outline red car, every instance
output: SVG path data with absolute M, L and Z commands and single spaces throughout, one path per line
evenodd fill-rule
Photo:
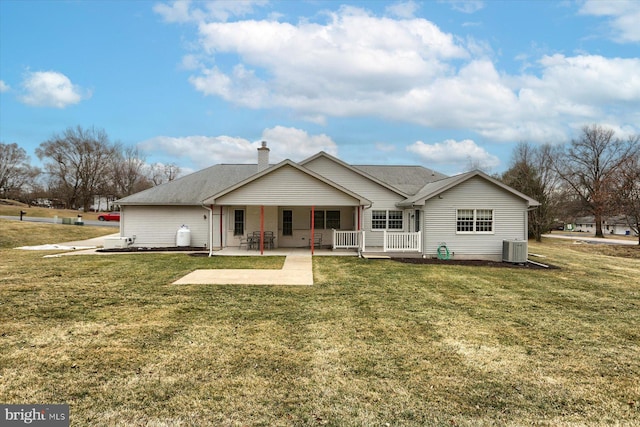
M 120 221 L 120 212 L 111 212 L 109 213 L 103 213 L 98 216 L 98 220 L 103 221 Z

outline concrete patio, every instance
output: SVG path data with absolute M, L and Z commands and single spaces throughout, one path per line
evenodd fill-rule
M 265 269 L 204 269 L 196 270 L 173 283 L 177 285 L 198 284 L 211 284 L 220 285 L 224 284 L 235 285 L 303 285 L 308 286 L 313 284 L 312 257 L 310 253 L 305 254 L 304 253 L 286 255 L 283 268 L 279 270 Z

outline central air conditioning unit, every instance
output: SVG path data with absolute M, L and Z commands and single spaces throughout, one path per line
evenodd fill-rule
M 129 247 L 133 243 L 133 239 L 128 237 L 108 237 L 104 239 L 103 246 L 104 249 L 121 249 Z
M 527 241 L 511 240 L 503 240 L 503 245 L 502 258 L 503 262 L 518 263 L 527 263 L 528 252 Z

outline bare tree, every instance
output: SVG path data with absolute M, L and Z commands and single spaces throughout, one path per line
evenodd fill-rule
M 636 154 L 632 156 L 624 163 L 620 169 L 617 177 L 616 194 L 616 205 L 619 211 L 625 218 L 631 230 L 638 235 L 638 243 L 640 246 L 640 149 Z M 640 135 L 634 138 L 636 144 L 640 144 Z
M 602 229 L 602 221 L 607 214 L 611 214 L 614 206 L 616 175 L 621 167 L 638 149 L 632 138 L 625 140 L 616 137 L 614 130 L 596 125 L 583 127 L 580 138 L 572 140 L 562 156 L 558 157 L 555 163 L 555 170 L 563 179 L 574 194 L 578 197 L 586 211 L 595 217 L 596 231 L 596 237 L 604 237 Z
M 0 142 L 0 197 L 4 198 L 23 199 L 26 191 L 28 191 L 40 173 L 39 169 L 31 166 L 25 150 L 20 147 L 15 143 L 7 144 Z
M 175 180 L 181 173 L 181 169 L 176 164 L 172 163 L 168 164 L 156 163 L 149 166 L 148 178 L 152 181 L 154 185 L 158 185 Z
M 139 191 L 149 188 L 153 185 L 145 174 L 145 160 L 137 148 L 131 147 L 126 147 L 118 153 L 114 161 L 112 173 L 112 182 L 114 194 L 118 197 L 124 197 Z
M 50 182 L 50 187 L 57 189 L 60 198 L 64 200 L 69 208 L 83 207 L 85 211 L 89 210 L 94 196 L 99 195 L 108 188 L 110 171 L 118 150 L 117 146 L 110 142 L 105 130 L 92 127 L 87 129 L 78 126 L 74 128 L 67 128 L 62 134 L 56 135 L 41 144 L 36 150 L 36 154 L 40 159 L 45 161 L 45 169 L 49 176 Z
M 559 177 L 553 167 L 553 161 L 556 151 L 550 145 L 536 146 L 524 142 L 516 146 L 512 158 L 511 167 L 500 177 L 506 184 L 536 200 L 540 203 L 539 207 L 529 212 L 529 234 L 535 237 L 536 241 L 541 241 L 542 234 L 549 231 L 556 218 L 558 199 L 558 189 Z

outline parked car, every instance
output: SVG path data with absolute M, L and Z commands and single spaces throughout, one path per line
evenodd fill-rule
M 98 220 L 103 221 L 120 221 L 120 212 L 112 212 L 108 213 L 103 213 L 99 214 L 98 219 Z

